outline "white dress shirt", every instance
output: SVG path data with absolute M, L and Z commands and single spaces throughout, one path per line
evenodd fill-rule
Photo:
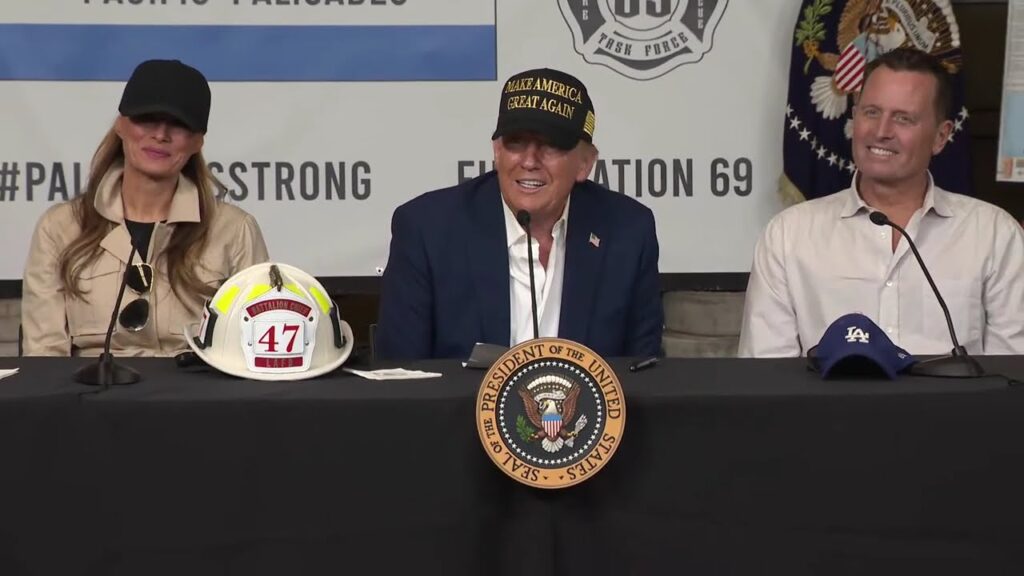
M 890 226 L 879 227 L 869 220 L 870 209 L 853 185 L 844 191 L 790 207 L 771 220 L 756 247 L 746 298 L 739 349 L 740 356 L 774 357 L 803 355 L 818 342 L 828 326 L 841 315 L 856 312 L 866 315 L 882 328 L 894 343 L 913 354 L 948 354 L 952 348 L 944 315 L 905 238 L 892 250 Z M 1024 354 L 1024 230 L 1007 212 L 986 202 L 942 190 L 930 182 L 922 207 L 914 213 L 906 227 L 948 306 L 959 342 L 972 354 Z
M 539 330 L 539 337 L 558 337 L 564 269 L 568 206 L 568 200 L 560 218 L 555 224 L 552 232 L 553 240 L 546 268 L 542 266 L 539 257 L 539 242 L 534 237 L 532 243 Z M 519 224 L 510 208 L 503 202 L 506 228 L 509 265 L 510 312 L 510 346 L 534 338 L 526 232 Z

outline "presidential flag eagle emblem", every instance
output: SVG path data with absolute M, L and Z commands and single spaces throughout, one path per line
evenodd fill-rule
M 949 0 L 848 0 L 843 7 L 835 34 L 836 45 L 842 50 L 839 54 L 829 52 L 821 42 L 824 38 L 822 18 L 831 10 L 831 0 L 816 0 L 804 13 L 795 33 L 795 39 L 800 45 L 806 57 L 803 69 L 808 70 L 813 59 L 830 75 L 817 75 L 811 83 L 810 96 L 816 111 L 828 119 L 838 118 L 846 112 L 851 94 L 858 92 L 862 85 L 865 65 L 880 55 L 899 47 L 911 47 L 939 56 L 950 73 L 957 73 L 961 65 L 959 32 Z
M 952 77 L 954 90 L 954 129 L 949 142 L 930 167 L 936 184 L 948 190 L 969 194 L 970 170 L 965 124 L 969 115 L 963 104 L 962 60 L 960 34 L 950 0 L 804 0 L 794 31 L 788 101 L 785 112 L 783 196 L 792 201 L 824 196 L 848 187 L 856 169 L 851 152 L 853 100 L 863 85 L 865 67 L 878 56 L 896 48 L 916 48 L 938 57 Z

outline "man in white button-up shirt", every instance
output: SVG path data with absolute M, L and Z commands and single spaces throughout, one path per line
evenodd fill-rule
M 391 359 L 467 357 L 477 341 L 511 346 L 534 337 L 527 236 L 517 217 L 525 210 L 529 215 L 540 336 L 572 339 L 605 356 L 650 356 L 660 353 L 662 314 L 657 265 L 658 249 L 653 212 L 637 201 L 587 180 L 598 155 L 592 140 L 597 119 L 586 87 L 576 78 L 558 70 L 538 69 L 513 75 L 503 86 L 496 128 L 491 137 L 496 170 L 453 187 L 429 192 L 400 206 L 393 215 L 390 256 L 382 282 L 376 344 L 376 357 Z
M 868 219 L 872 211 L 882 211 L 891 221 L 905 228 L 918 247 L 948 307 L 960 342 L 971 354 L 1024 354 L 1024 230 L 1009 214 L 991 204 L 942 190 L 933 184 L 928 168 L 931 157 L 943 150 L 953 127 L 948 119 L 951 99 L 950 81 L 937 59 L 917 50 L 899 49 L 878 57 L 866 67 L 863 87 L 853 113 L 852 154 L 858 169 L 850 189 L 791 207 L 772 219 L 756 248 L 746 299 L 740 343 L 740 356 L 770 357 L 802 355 L 819 340 L 829 324 L 846 313 L 860 312 L 882 327 L 894 343 L 914 354 L 947 354 L 952 347 L 943 313 L 905 239 L 888 226 L 878 227 Z
M 549 232 L 545 231 L 544 236 L 550 236 L 550 245 L 547 249 L 547 260 L 543 266 L 539 265 L 541 245 L 537 238 L 533 237 L 534 269 L 539 334 L 543 336 L 557 336 L 560 318 L 562 288 L 565 264 L 565 246 L 569 201 L 566 197 L 565 206 Z M 533 333 L 529 254 L 527 248 L 527 234 L 507 204 L 503 204 L 508 248 L 510 295 L 510 343 L 514 345 L 533 338 Z

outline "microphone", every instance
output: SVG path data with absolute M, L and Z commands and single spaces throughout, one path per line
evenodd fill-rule
M 978 362 L 968 354 L 965 348 L 959 344 L 947 305 L 941 295 L 928 270 L 915 244 L 908 233 L 901 227 L 893 222 L 883 213 L 879 211 L 872 211 L 869 216 L 872 223 L 879 226 L 889 226 L 900 232 L 907 241 L 944 314 L 953 347 L 949 355 L 923 361 L 913 366 L 910 370 L 911 374 L 943 377 L 964 378 L 983 376 L 984 371 Z
M 537 306 L 533 264 L 532 245 L 532 239 L 530 227 L 531 219 L 530 213 L 526 210 L 521 209 L 516 214 L 517 222 L 526 230 L 527 240 L 530 288 L 531 294 L 532 314 L 534 339 L 539 338 L 539 330 Z
M 106 390 L 112 385 L 127 385 L 136 383 L 141 379 L 141 375 L 135 370 L 129 367 L 116 364 L 110 350 L 113 331 L 115 326 L 127 283 L 128 275 L 136 249 L 133 241 L 132 246 L 124 274 L 123 274 L 108 328 L 106 332 L 103 352 L 99 357 L 96 363 L 84 366 L 74 373 L 74 380 L 80 383 L 95 386 L 99 386 L 101 390 Z

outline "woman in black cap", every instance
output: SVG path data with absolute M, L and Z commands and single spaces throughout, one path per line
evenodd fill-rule
M 210 86 L 199 71 L 176 60 L 149 60 L 138 65 L 124 89 L 117 119 L 100 144 L 92 160 L 90 176 L 84 194 L 48 209 L 37 224 L 24 273 L 22 311 L 24 355 L 99 355 L 122 278 L 127 278 L 127 288 L 110 347 L 118 355 L 173 355 L 188 348 L 183 335 L 183 325 L 200 321 L 205 299 L 212 296 L 222 281 L 250 265 L 266 261 L 268 257 L 261 231 L 253 217 L 237 207 L 216 200 L 218 185 L 201 154 L 210 108 Z

